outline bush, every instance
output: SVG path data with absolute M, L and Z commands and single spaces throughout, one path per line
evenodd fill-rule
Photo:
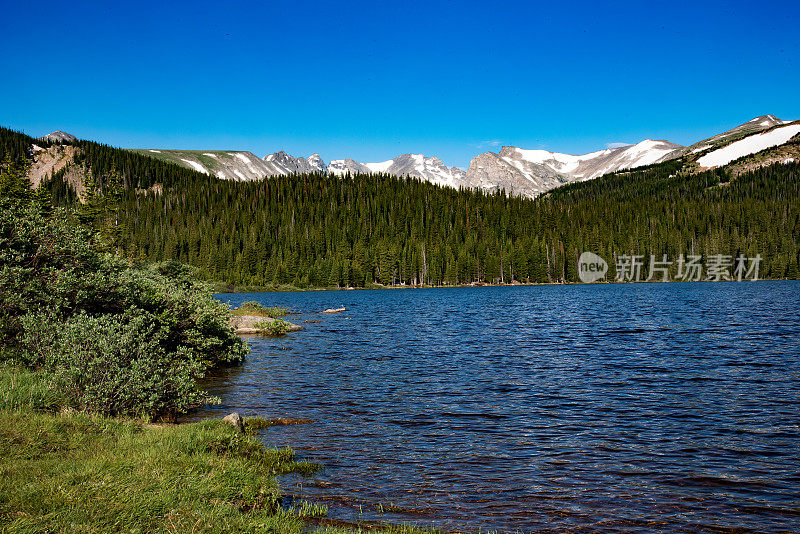
M 285 335 L 289 330 L 291 324 L 280 319 L 273 319 L 275 320 L 256 322 L 253 326 L 257 329 L 261 335 L 267 335 L 276 336 Z
M 249 301 L 243 303 L 234 311 L 235 315 L 251 315 L 275 318 L 279 318 L 290 314 L 290 310 L 285 307 L 266 307 L 255 301 Z
M 98 252 L 92 232 L 76 223 L 72 211 L 51 208 L 42 196 L 22 186 L 24 172 L 0 174 L 0 355 L 33 368 L 43 368 L 56 374 L 70 401 L 88 410 L 108 414 L 168 417 L 206 399 L 195 387 L 195 380 L 215 365 L 242 361 L 249 348 L 229 327 L 229 308 L 212 297 L 209 287 L 195 280 L 190 269 L 174 261 L 148 267 L 135 264 L 112 254 Z
M 55 370 L 57 383 L 71 405 L 85 410 L 108 415 L 128 415 L 148 417 L 167 417 L 186 410 L 195 404 L 208 401 L 207 397 L 195 388 L 195 379 L 203 375 L 205 366 L 188 347 L 183 346 L 171 351 L 164 348 L 168 331 L 159 327 L 156 319 L 142 310 L 132 308 L 121 314 L 106 314 L 94 317 L 82 311 L 61 323 L 49 321 L 46 315 L 32 313 L 23 319 L 25 342 L 30 351 L 45 368 Z

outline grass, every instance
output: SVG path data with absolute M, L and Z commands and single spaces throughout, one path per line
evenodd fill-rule
M 297 459 L 292 449 L 266 449 L 256 437 L 237 433 L 234 428 L 220 421 L 159 426 L 80 413 L 58 414 L 58 399 L 49 376 L 6 365 L 0 368 L 0 490 L 0 532 L 79 532 L 90 531 L 172 532 L 273 531 L 299 534 L 306 516 L 321 517 L 325 508 L 307 503 L 299 508 L 284 509 L 279 506 L 280 492 L 274 477 L 287 473 L 312 474 L 320 467 Z
M 260 417 L 249 417 L 244 419 L 244 431 L 249 435 L 257 435 L 259 430 L 269 428 L 273 426 L 281 426 L 305 424 L 311 423 L 313 421 L 306 419 L 298 419 L 280 418 L 268 419 Z
M 252 316 L 269 317 L 275 319 L 288 315 L 291 313 L 289 309 L 285 307 L 266 307 L 255 301 L 250 301 L 242 304 L 237 308 L 232 308 L 231 313 L 235 316 Z
M 34 372 L 9 364 L 0 364 L 0 410 L 17 412 L 31 410 L 47 412 L 57 412 L 65 403 L 65 399 L 59 390 L 55 376 L 44 372 Z
M 282 508 L 276 476 L 289 473 L 312 475 L 320 466 L 297 459 L 292 449 L 266 449 L 256 436 L 258 430 L 279 424 L 303 424 L 305 420 L 246 418 L 245 434 L 218 419 L 179 425 L 157 425 L 64 410 L 54 375 L 0 363 L 0 532 L 250 532 L 346 534 L 376 532 L 419 534 L 434 532 L 407 525 L 331 526 L 326 506 L 304 501 Z

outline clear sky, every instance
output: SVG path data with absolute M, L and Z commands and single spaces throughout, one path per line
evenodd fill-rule
M 282 149 L 296 156 L 319 152 L 326 161 L 350 156 L 361 161 L 380 161 L 408 152 L 440 156 L 446 164 L 465 167 L 475 154 L 507 145 L 583 154 L 616 143 L 655 138 L 687 144 L 767 113 L 786 119 L 800 119 L 800 5 L 799 1 L 637 2 L 341 2 L 97 1 L 0 1 L 0 73 L 0 124 L 38 136 L 57 129 L 124 148 L 248 149 L 260 156 Z

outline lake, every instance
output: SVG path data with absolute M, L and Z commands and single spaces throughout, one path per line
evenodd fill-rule
M 243 415 L 310 419 L 312 423 L 264 429 L 259 435 L 268 446 L 291 446 L 305 459 L 324 464 L 325 470 L 310 478 L 283 478 L 282 485 L 289 497 L 327 504 L 330 518 L 414 523 L 454 530 L 521 532 L 601 531 L 605 532 L 800 531 L 800 282 L 620 284 L 241 294 L 217 295 L 234 306 L 249 299 L 298 311 L 289 320 L 303 325 L 305 330 L 277 338 L 250 338 L 252 353 L 245 365 L 220 372 L 203 384 L 224 403 L 198 412 L 197 417 L 219 417 L 235 410 Z M 341 305 L 348 311 L 336 314 L 317 313 Z

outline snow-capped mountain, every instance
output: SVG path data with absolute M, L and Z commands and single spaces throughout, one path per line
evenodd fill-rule
M 283 175 L 299 173 L 327 172 L 327 167 L 321 157 L 316 153 L 306 158 L 302 157 L 296 158 L 287 154 L 286 152 L 282 151 L 266 156 L 263 161 L 270 169 L 269 175 Z
M 269 176 L 286 175 L 296 173 L 327 172 L 327 166 L 318 154 L 314 154 L 306 158 L 295 158 L 282 151 L 271 154 L 262 159 L 250 152 L 244 151 L 206 151 L 184 150 L 146 149 L 137 149 L 136 152 L 187 167 L 206 174 L 215 176 L 221 179 L 240 181 L 258 180 Z
M 466 172 L 456 167 L 447 167 L 438 157 L 427 157 L 421 154 L 404 154 L 387 161 L 376 163 L 360 163 L 351 159 L 339 160 L 333 160 L 328 167 L 328 172 L 341 175 L 348 172 L 352 174 L 359 173 L 369 174 L 374 173 L 385 173 L 397 176 L 413 176 L 432 183 L 454 187 L 458 187 L 466 184 Z
M 698 154 L 707 151 L 711 149 L 720 147 L 747 136 L 767 130 L 776 126 L 779 126 L 793 122 L 781 120 L 773 115 L 763 115 L 752 119 L 747 122 L 729 130 L 706 139 L 697 142 L 685 148 L 675 155 L 675 157 Z
M 603 150 L 582 155 L 572 155 L 539 150 L 528 150 L 516 147 L 503 147 L 499 154 L 487 152 L 473 159 L 467 172 L 467 186 L 472 187 L 491 188 L 504 187 L 507 191 L 526 196 L 535 196 L 553 188 L 568 182 L 592 179 L 614 171 L 647 165 L 667 160 L 674 153 L 684 147 L 667 141 L 646 140 L 637 144 L 624 147 Z
M 472 159 L 467 170 L 447 166 L 438 157 L 419 154 L 404 154 L 383 162 L 363 163 L 350 158 L 334 160 L 327 166 L 318 153 L 307 157 L 294 157 L 281 150 L 262 159 L 249 152 L 157 150 L 137 150 L 137 152 L 173 162 L 223 179 L 240 180 L 253 180 L 271 176 L 316 172 L 342 175 L 346 173 L 355 174 L 385 173 L 400 176 L 411 176 L 443 186 L 477 188 L 488 190 L 504 189 L 511 194 L 533 197 L 566 183 L 593 179 L 606 174 L 683 157 L 701 167 L 718 166 L 730 156 L 741 155 L 786 142 L 796 134 L 785 128 L 798 125 L 771 115 L 764 115 L 710 138 L 686 147 L 663 140 L 645 140 L 632 145 L 575 155 L 509 146 L 502 148 L 499 153 L 485 152 Z M 757 135 L 766 131 L 764 138 Z

